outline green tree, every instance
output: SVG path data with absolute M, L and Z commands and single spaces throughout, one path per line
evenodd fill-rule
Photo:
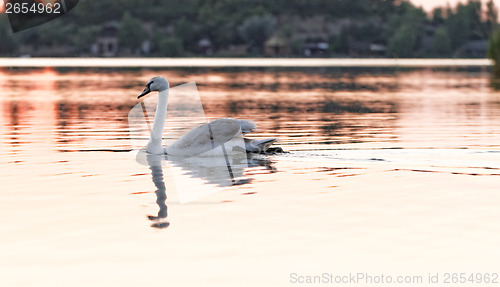
M 417 33 L 416 29 L 412 26 L 406 24 L 401 26 L 389 40 L 388 42 L 387 51 L 388 56 L 393 57 L 411 57 L 415 56 L 415 47 L 417 43 Z
M 276 20 L 270 15 L 263 16 L 253 16 L 249 18 L 238 28 L 238 32 L 251 49 L 258 52 L 262 52 L 265 41 L 270 37 L 274 30 L 276 24 Z
M 458 49 L 468 41 L 473 40 L 487 39 L 488 35 L 485 28 L 482 18 L 483 12 L 481 8 L 482 6 L 480 0 L 469 0 L 466 4 L 458 3 L 454 13 L 450 8 L 448 12 L 448 16 L 445 21 L 445 25 L 450 35 L 453 35 L 452 42 L 453 49 Z
M 211 39 L 215 47 L 218 48 L 226 47 L 235 43 L 241 43 L 242 41 L 236 27 L 240 26 L 244 19 L 253 15 L 260 15 L 266 12 L 265 8 L 261 5 L 262 1 L 230 0 L 208 0 L 199 2 L 196 20 L 199 28 L 197 34 Z
M 121 19 L 124 11 L 133 11 L 131 10 L 126 10 L 124 6 L 131 1 L 117 0 L 95 1 L 89 0 L 84 1 L 79 1 L 78 6 L 74 9 L 67 15 L 63 17 L 70 16 L 79 26 L 90 25 L 103 24 L 108 21 L 115 20 L 117 21 Z
M 434 51 L 437 56 L 441 56 L 450 57 L 450 53 L 452 52 L 451 39 L 447 30 L 444 26 L 436 30 L 433 40 L 433 43 Z
M 301 2 L 302 7 L 296 7 L 299 9 L 298 13 L 305 15 L 304 11 L 311 11 L 304 16 L 312 16 L 325 14 L 334 17 L 364 18 L 365 17 L 373 14 L 373 9 L 380 9 L 380 11 L 384 11 L 384 9 L 390 7 L 392 1 L 383 1 L 377 0 L 377 2 L 388 2 L 386 3 L 379 3 L 379 5 L 374 5 L 373 0 L 338 0 L 334 1 L 330 0 L 319 0 L 313 1 L 307 0 L 305 1 L 290 1 L 286 4 L 291 6 L 298 2 Z
M 410 0 L 275 0 L 271 1 L 253 0 L 148 0 L 146 5 L 133 0 L 109 0 L 103 1 L 81 0 L 77 8 L 63 17 L 38 27 L 10 36 L 1 31 L 0 47 L 28 45 L 35 49 L 41 46 L 73 45 L 78 52 L 85 52 L 96 37 L 96 27 L 101 27 L 111 21 L 122 21 L 119 36 L 120 46 L 135 53 L 148 36 L 143 26 L 147 23 L 154 27 L 174 28 L 175 40 L 163 41 L 151 39 L 157 52 L 162 45 L 167 54 L 182 54 L 185 50 L 196 51 L 197 40 L 206 36 L 213 42 L 215 49 L 224 48 L 231 44 L 239 44 L 246 43 L 254 53 L 262 53 L 265 41 L 274 33 L 279 36 L 290 40 L 296 53 L 301 51 L 306 32 L 313 28 L 322 29 L 339 19 L 351 19 L 352 23 L 346 35 L 327 35 L 333 52 L 344 53 L 349 50 L 347 38 L 355 42 L 368 42 L 386 44 L 389 48 L 391 55 L 418 55 L 431 47 L 426 46 L 430 25 L 437 28 L 445 27 L 451 42 L 451 53 L 471 40 L 487 39 L 497 27 L 498 10 L 493 0 L 485 0 L 485 5 L 481 5 L 481 0 L 469 0 L 452 8 L 449 6 L 437 8 L 429 15 L 425 14 L 422 9 L 414 6 Z M 443 52 L 448 50 L 443 31 L 435 34 L 435 47 L 430 50 Z M 316 17 L 326 22 L 303 19 L 319 27 L 297 23 L 301 17 Z M 281 30 L 274 31 L 275 22 L 279 18 Z M 411 35 L 402 35 L 403 26 Z M 181 41 L 182 48 L 179 52 L 177 41 Z M 404 43 L 405 38 L 415 42 Z
M 400 5 L 396 7 L 397 9 L 389 19 L 385 37 L 387 44 L 387 55 L 391 57 L 414 57 L 418 55 L 418 51 L 423 48 L 420 46 L 420 40 L 423 36 L 424 32 L 423 28 L 424 24 L 427 20 L 427 16 L 423 10 L 414 6 L 409 1 L 402 1 Z
M 457 49 L 471 38 L 471 33 L 472 35 L 470 20 L 465 12 L 465 6 L 459 3 L 457 7 L 457 12 L 453 13 L 450 8 L 447 19 L 445 21 L 445 25 L 450 35 L 453 35 L 452 40 L 452 48 Z
M 54 47 L 59 46 L 73 45 L 74 37 L 71 36 L 76 33 L 75 28 L 72 24 L 63 23 L 62 18 L 59 18 L 39 26 L 33 28 L 35 32 L 38 36 L 36 39 L 37 45 Z
M 494 61 L 493 72 L 494 76 L 496 77 L 500 77 L 500 29 L 496 29 L 498 30 L 494 31 L 490 38 L 489 42 L 488 53 L 488 57 Z
M 498 25 L 497 18 L 498 20 L 498 10 L 493 1 L 494 0 L 489 0 L 486 5 L 486 11 L 485 28 L 487 35 L 491 35 L 492 32 L 495 31 Z
M 190 22 L 184 17 L 175 22 L 174 26 L 175 32 L 176 37 L 181 40 L 184 48 L 185 49 L 189 47 L 196 47 L 195 31 L 193 23 Z
M 118 39 L 119 43 L 122 47 L 129 48 L 134 54 L 140 48 L 143 42 L 147 37 L 146 32 L 143 27 L 141 21 L 136 18 L 134 18 L 131 14 L 127 12 L 122 18 L 120 23 L 120 27 L 118 33 Z
M 91 46 L 96 40 L 99 34 L 101 27 L 96 25 L 92 25 L 90 26 L 85 26 L 78 29 L 75 36 L 75 42 L 77 49 L 81 52 L 85 53 L 89 52 L 89 50 Z
M 473 39 L 484 39 L 488 37 L 488 36 L 485 32 L 484 26 L 482 20 L 483 15 L 482 6 L 481 0 L 469 0 L 465 7 L 466 7 L 466 17 L 468 17 L 471 31 L 471 35 Z
M 443 24 L 445 20 L 443 8 L 439 7 L 433 9 L 432 14 L 432 23 L 435 25 L 441 25 Z
M 334 44 L 334 48 L 333 48 L 335 52 L 341 54 L 346 55 L 348 54 L 350 49 L 349 40 L 349 32 L 347 28 L 343 28 L 340 32 L 339 36 L 335 39 Z
M 168 57 L 174 57 L 181 56 L 183 55 L 183 51 L 182 40 L 179 39 L 174 37 L 168 37 L 161 39 L 158 43 L 158 49 L 161 56 Z
M 370 5 L 370 11 L 375 14 L 379 16 L 384 20 L 385 20 L 386 22 L 390 15 L 392 15 L 395 11 L 397 6 L 396 4 L 397 0 L 386 0 L 382 1 L 378 0 L 368 0 L 368 1 Z

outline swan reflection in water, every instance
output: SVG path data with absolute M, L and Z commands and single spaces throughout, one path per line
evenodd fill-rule
M 166 228 L 171 224 L 166 220 L 168 216 L 168 208 L 166 204 L 167 195 L 166 194 L 166 188 L 164 180 L 162 167 L 161 163 L 163 156 L 159 155 L 151 155 L 147 155 L 147 161 L 149 165 L 151 172 L 153 182 L 156 188 L 155 195 L 156 193 L 156 202 L 159 208 L 157 216 L 149 215 L 147 216 L 150 221 L 153 221 L 151 227 L 156 228 Z
M 137 155 L 137 160 L 142 163 L 148 165 L 151 172 L 153 182 L 156 188 L 156 202 L 159 208 L 157 216 L 147 215 L 148 219 L 152 222 L 151 227 L 160 229 L 169 227 L 170 223 L 167 218 L 168 216 L 168 208 L 166 203 L 167 197 L 163 167 L 167 166 L 166 170 L 172 174 L 173 187 L 175 187 L 178 196 L 181 203 L 187 203 L 195 201 L 221 190 L 225 187 L 248 184 L 252 182 L 252 178 L 246 177 L 244 173 L 246 169 L 259 166 L 263 167 L 270 173 L 278 172 L 272 162 L 266 155 L 256 154 L 245 154 L 235 155 L 227 154 L 223 157 L 201 157 L 179 158 L 171 157 L 164 155 L 149 154 L 141 150 Z

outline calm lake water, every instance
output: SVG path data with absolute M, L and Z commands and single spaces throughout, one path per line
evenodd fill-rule
M 388 277 L 421 276 L 422 286 L 445 286 L 446 273 L 461 272 L 474 276 L 499 273 L 500 247 L 500 93 L 492 88 L 488 71 L 483 68 L 328 68 L 176 68 L 166 69 L 70 68 L 0 68 L 0 286 L 313 286 L 297 283 L 309 276 L 363 274 Z M 253 138 L 279 137 L 278 145 L 289 153 L 251 158 L 238 171 L 238 184 L 223 186 L 211 183 L 203 173 L 205 167 L 185 166 L 175 172 L 176 166 L 166 162 L 163 167 L 138 163 L 132 150 L 127 117 L 145 83 L 156 74 L 166 77 L 172 87 L 195 80 L 207 118 L 232 117 L 255 120 L 259 127 Z M 196 192 L 196 199 L 183 204 L 182 193 Z M 428 284 L 429 274 L 439 275 L 439 284 Z M 363 280 L 343 286 L 374 286 Z

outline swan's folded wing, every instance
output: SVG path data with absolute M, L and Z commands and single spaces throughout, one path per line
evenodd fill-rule
M 221 118 L 223 119 L 218 119 L 206 124 L 200 125 L 187 133 L 175 142 L 166 148 L 166 153 L 175 156 L 192 156 L 200 154 L 228 142 L 240 133 L 240 126 L 238 121 L 228 118 Z

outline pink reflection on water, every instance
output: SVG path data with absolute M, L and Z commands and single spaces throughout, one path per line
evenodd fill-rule
M 61 151 L 65 150 L 129 148 L 126 116 L 130 108 L 137 103 L 136 96 L 146 81 L 153 75 L 165 75 L 173 85 L 189 81 L 197 81 L 207 117 L 214 118 L 228 116 L 257 120 L 261 129 L 255 136 L 260 137 L 278 135 L 281 145 L 291 148 L 307 149 L 312 144 L 324 145 L 337 144 L 370 144 L 390 146 L 434 147 L 491 146 L 496 144 L 498 131 L 495 98 L 497 94 L 492 92 L 488 86 L 488 77 L 482 72 L 475 73 L 424 70 L 374 73 L 345 71 L 324 72 L 315 70 L 307 72 L 280 70 L 275 71 L 245 70 L 230 72 L 219 70 L 193 73 L 187 70 L 150 71 L 146 70 L 130 71 L 70 71 L 61 73 L 53 69 L 40 69 L 8 71 L 4 69 L 0 74 L 0 84 L 3 110 L 2 121 L 3 135 L 14 134 L 18 126 L 26 126 L 20 138 L 10 142 L 31 142 L 54 137 L 51 145 L 46 141 L 44 147 Z

